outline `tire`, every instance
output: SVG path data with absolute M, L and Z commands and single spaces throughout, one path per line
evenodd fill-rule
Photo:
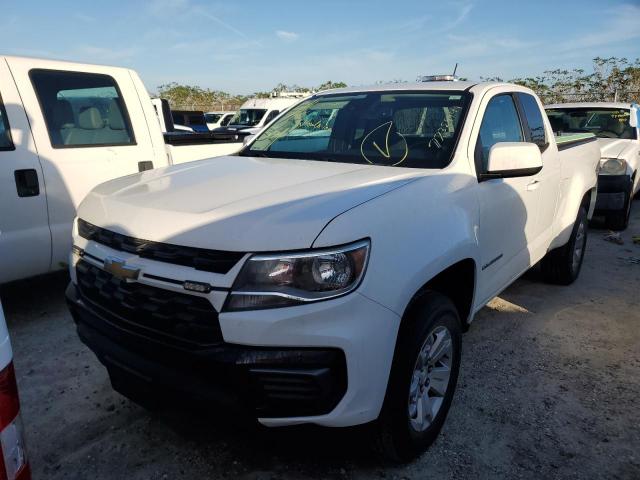
M 421 454 L 433 443 L 442 427 L 451 404 L 459 372 L 461 353 L 461 326 L 457 309 L 447 297 L 439 293 L 427 291 L 404 321 L 400 330 L 384 403 L 379 418 L 374 424 L 377 451 L 388 459 L 397 462 L 406 462 Z M 416 400 L 423 397 L 421 391 L 432 396 L 426 400 L 435 410 L 435 415 L 429 419 L 419 415 L 425 403 Z M 439 360 L 428 357 L 433 352 L 443 352 Z M 440 347 L 431 351 L 426 345 L 434 345 L 437 341 Z M 444 381 L 447 365 L 449 369 L 448 380 Z M 419 386 L 422 381 L 427 382 L 421 390 Z
M 623 209 L 617 211 L 611 212 L 606 215 L 606 219 L 607 227 L 612 230 L 617 231 L 625 230 L 628 226 L 629 222 L 632 199 L 632 187 L 625 194 L 625 203 Z
M 574 224 L 570 238 L 566 244 L 547 253 L 541 262 L 542 275 L 546 282 L 562 285 L 568 285 L 574 282 L 577 278 L 580 272 L 584 257 L 587 240 L 587 211 L 585 207 L 581 206 Z

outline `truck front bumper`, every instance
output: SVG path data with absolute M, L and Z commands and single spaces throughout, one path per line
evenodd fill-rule
M 224 340 L 206 348 L 179 348 L 137 331 L 125 328 L 109 314 L 82 297 L 72 282 L 67 289 L 67 301 L 81 339 L 108 369 L 114 389 L 140 403 L 157 403 L 160 398 L 182 404 L 195 402 L 229 409 L 256 418 L 263 424 L 272 426 L 311 423 L 328 426 L 346 426 L 364 423 L 377 418 L 384 399 L 399 320 L 396 314 L 358 294 L 316 304 L 268 310 L 220 314 L 219 321 Z
M 631 183 L 631 178 L 625 174 L 623 175 L 599 175 L 595 210 L 596 214 L 602 214 L 608 211 L 615 211 L 624 209 Z

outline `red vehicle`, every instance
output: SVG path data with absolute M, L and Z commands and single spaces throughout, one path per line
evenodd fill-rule
M 2 307 L 0 303 L 0 453 L 0 480 L 31 480 L 31 472 L 27 457 L 24 436 L 24 431 L 20 415 L 20 404 L 13 362 L 12 350 Z

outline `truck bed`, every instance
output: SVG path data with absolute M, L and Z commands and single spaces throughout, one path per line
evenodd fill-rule
M 560 151 L 586 143 L 592 142 L 597 140 L 597 138 L 594 134 L 590 133 L 573 133 L 567 134 L 554 135 L 557 146 L 559 151 Z

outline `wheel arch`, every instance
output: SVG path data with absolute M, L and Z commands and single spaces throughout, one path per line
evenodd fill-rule
M 444 295 L 450 299 L 456 307 L 461 321 L 461 326 L 466 329 L 471 319 L 472 309 L 476 287 L 476 283 L 477 269 L 475 260 L 471 258 L 465 258 L 450 265 L 441 271 L 426 282 L 413 294 L 402 315 L 401 328 L 411 316 L 411 315 L 420 304 L 420 302 L 425 293 L 429 291 L 435 291 Z

